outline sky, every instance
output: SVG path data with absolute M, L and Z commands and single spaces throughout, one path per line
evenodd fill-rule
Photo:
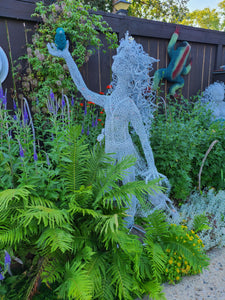
M 190 10 L 191 11 L 198 9 L 201 10 L 207 7 L 209 7 L 211 9 L 217 8 L 217 4 L 222 1 L 220 0 L 190 0 L 188 4 L 188 7 Z

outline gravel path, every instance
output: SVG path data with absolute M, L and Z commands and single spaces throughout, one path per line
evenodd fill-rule
M 220 249 L 216 248 L 208 252 L 210 259 L 210 264 L 208 269 L 204 269 L 203 273 L 196 275 L 192 276 L 184 277 L 180 283 L 173 286 L 166 284 L 164 286 L 164 290 L 167 300 L 209 300 L 225 300 L 225 248 Z
M 225 300 L 225 248 L 220 249 L 216 248 L 208 252 L 210 259 L 210 264 L 208 268 L 203 270 L 203 273 L 196 275 L 188 276 L 183 278 L 181 282 L 175 285 L 164 284 L 164 292 L 167 300 L 221 300 Z M 146 297 L 142 300 L 147 300 L 148 298 Z

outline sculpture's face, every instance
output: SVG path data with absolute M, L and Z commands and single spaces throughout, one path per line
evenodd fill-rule
M 126 70 L 124 67 L 124 63 L 121 57 L 119 56 L 121 55 L 117 55 L 113 56 L 112 72 L 116 75 L 119 76 L 123 74 Z

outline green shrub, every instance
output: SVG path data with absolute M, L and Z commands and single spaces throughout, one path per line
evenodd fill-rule
M 221 178 L 221 171 L 225 173 L 225 167 L 223 162 L 223 158 L 225 154 L 225 126 L 223 122 L 219 121 L 211 123 L 211 112 L 207 111 L 199 102 L 197 97 L 193 103 L 182 98 L 178 102 L 174 99 L 169 102 L 166 107 L 159 105 L 153 122 L 151 134 L 151 143 L 155 159 L 155 162 L 159 172 L 167 176 L 172 186 L 171 197 L 180 200 L 185 200 L 190 194 L 193 189 L 197 188 L 199 183 L 198 176 L 203 159 L 211 143 L 216 140 L 218 141 L 210 152 L 205 162 L 201 176 L 201 187 L 213 186 L 218 190 L 225 185 Z

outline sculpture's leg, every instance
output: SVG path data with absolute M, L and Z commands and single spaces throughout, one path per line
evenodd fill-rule
M 169 94 L 171 95 L 175 95 L 177 89 L 182 88 L 184 85 L 184 79 L 180 76 L 179 75 L 176 79 L 176 83 L 171 86 L 169 90 Z
M 160 80 L 164 78 L 166 71 L 165 67 L 164 69 L 160 69 L 158 70 L 154 73 L 153 84 L 153 90 L 156 90 L 158 87 Z
M 136 197 L 133 195 L 129 195 L 131 200 L 130 203 L 130 205 L 126 208 L 128 208 L 126 212 L 127 213 L 127 217 L 124 218 L 126 225 L 127 228 L 131 228 L 133 226 L 134 222 L 134 217 L 136 213 L 136 209 L 138 201 Z M 134 182 L 135 180 L 135 168 L 134 166 L 128 169 L 129 173 L 123 180 L 123 184 L 125 184 L 129 182 Z

